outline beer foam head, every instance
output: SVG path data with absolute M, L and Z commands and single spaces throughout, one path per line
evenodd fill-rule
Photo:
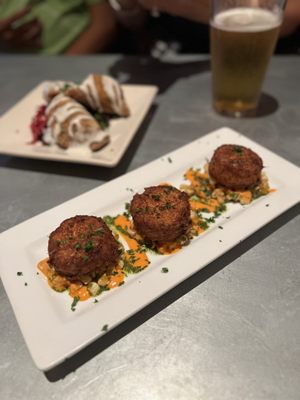
M 276 10 L 272 12 L 266 9 L 243 7 L 239 7 L 224 11 L 223 11 L 216 15 L 211 23 L 215 27 L 223 30 L 241 32 L 255 32 L 267 30 L 275 28 L 281 24 L 282 20 L 282 13 L 280 9 Z

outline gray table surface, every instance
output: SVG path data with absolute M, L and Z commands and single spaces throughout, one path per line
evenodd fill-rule
M 264 228 L 188 281 L 178 287 L 111 334 L 106 343 L 94 346 L 67 364 L 47 375 L 37 370 L 27 350 L 6 294 L 0 280 L 0 399 L 105 399 L 142 400 L 171 399 L 256 399 L 300 399 L 300 267 L 299 206 Z M 61 79 L 80 80 L 91 71 L 114 74 L 123 82 L 159 84 L 161 91 L 151 111 L 119 166 L 111 170 L 103 168 L 0 156 L 0 232 L 5 230 L 37 214 L 150 161 L 219 127 L 230 126 L 299 166 L 300 162 L 300 57 L 276 57 L 272 60 L 264 88 L 266 101 L 260 117 L 238 120 L 224 118 L 212 112 L 211 105 L 209 60 L 199 56 L 180 58 L 163 64 L 145 59 L 111 56 L 75 58 L 45 58 L 18 56 L 2 56 L 0 62 L 0 114 L 4 112 L 39 82 L 46 79 Z

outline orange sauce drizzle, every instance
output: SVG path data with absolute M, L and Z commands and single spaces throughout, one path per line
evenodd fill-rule
M 239 191 L 238 193 L 237 191 L 239 198 L 240 202 L 244 204 L 249 204 L 252 200 L 252 195 L 251 191 Z
M 109 289 L 112 289 L 116 287 L 120 286 L 125 279 L 125 275 L 121 267 L 119 265 L 113 269 L 113 274 L 109 275 L 109 280 L 107 285 Z
M 192 210 L 195 211 L 203 209 L 207 209 L 210 212 L 214 212 L 216 208 L 216 206 L 210 204 L 206 204 L 195 200 L 190 200 L 190 205 Z
M 115 225 L 120 226 L 123 230 L 127 231 L 128 229 L 132 230 L 133 229 L 133 225 L 131 221 L 123 215 L 119 215 L 115 218 L 115 222 L 114 220 Z M 120 234 L 126 242 L 129 248 L 134 250 L 138 249 L 139 246 L 137 241 L 136 240 L 131 238 L 129 235 L 130 234 L 126 235 L 124 233 L 120 232 Z
M 80 301 L 86 300 L 90 297 L 90 293 L 87 289 L 87 287 L 80 283 L 74 283 L 70 282 L 67 278 L 56 274 L 54 270 L 49 266 L 49 259 L 45 258 L 38 263 L 38 268 L 43 274 L 47 279 L 49 286 L 55 290 L 61 292 L 68 289 L 70 297 L 79 297 Z
M 86 286 L 82 285 L 84 284 L 71 283 L 69 287 L 69 293 L 71 297 L 79 297 L 80 301 L 84 301 L 91 297 L 89 292 Z
M 139 243 L 134 239 L 130 237 L 130 236 L 119 231 L 119 232 L 122 237 L 126 242 L 130 250 L 134 250 L 134 254 L 131 254 L 125 251 L 125 260 L 129 262 L 133 268 L 146 268 L 149 264 L 149 260 L 145 252 L 138 251 L 139 247 Z M 118 215 L 114 220 L 115 225 L 119 226 L 125 231 L 129 230 L 133 231 L 133 224 L 126 216 L 122 215 Z
M 51 277 L 53 273 L 49 266 L 48 260 L 50 259 L 46 258 L 39 262 L 37 266 L 40 271 L 48 278 L 49 278 L 51 274 Z
M 149 260 L 145 252 L 134 252 L 134 254 L 131 254 L 127 252 L 125 252 L 125 260 L 126 260 L 130 263 L 133 268 L 137 268 L 141 269 L 142 268 L 146 268 L 149 264 Z
M 206 173 L 202 173 L 191 168 L 185 173 L 184 177 L 191 182 L 191 183 L 194 187 L 199 186 L 199 184 L 196 178 L 197 177 L 201 178 L 202 179 L 209 179 L 209 175 Z
M 173 254 L 181 250 L 182 246 L 182 245 L 176 242 L 164 242 L 166 243 L 159 244 L 157 247 L 159 253 L 163 255 L 168 255 Z

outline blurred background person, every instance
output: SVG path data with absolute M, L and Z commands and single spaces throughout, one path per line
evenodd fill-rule
M 154 44 L 155 38 L 158 39 L 161 50 L 171 46 L 176 50 L 183 53 L 192 52 L 196 53 L 200 52 L 209 53 L 209 37 L 208 28 L 210 8 L 210 0 L 109 0 L 112 7 L 115 11 L 119 22 L 125 27 L 130 30 L 139 31 L 139 36 L 137 40 L 141 41 L 142 36 L 145 43 L 149 42 L 149 33 L 152 34 L 148 48 L 152 46 L 151 52 L 155 54 L 157 45 Z M 278 41 L 277 52 L 300 53 L 300 0 L 288 0 L 285 11 L 284 19 L 281 30 L 280 37 L 285 38 Z
M 184 13 L 172 13 L 169 9 L 165 9 L 159 4 L 145 4 L 138 0 L 108 0 L 114 10 L 119 21 L 121 32 L 119 36 L 119 51 L 134 53 L 152 54 L 154 57 L 158 57 L 160 53 L 168 52 L 185 53 L 204 53 L 209 51 L 209 39 L 207 25 L 203 25 L 199 24 L 199 20 L 207 24 L 209 11 L 209 1 L 199 1 L 201 11 L 197 19 L 192 20 L 188 14 Z M 170 4 L 173 4 L 173 0 L 170 0 Z
M 110 44 L 114 41 L 116 34 L 116 17 L 108 3 L 104 0 L 1 0 L 0 5 L 0 52 L 26 52 L 52 55 L 57 54 L 66 54 L 70 55 L 94 53 L 100 52 L 108 49 Z

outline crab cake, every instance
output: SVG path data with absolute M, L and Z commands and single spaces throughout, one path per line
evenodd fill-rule
M 190 224 L 190 208 L 188 195 L 171 186 L 165 185 L 160 186 L 147 187 L 142 194 L 135 194 L 131 202 L 130 209 L 136 231 L 146 240 L 164 242 L 173 241 L 186 232 Z
M 255 184 L 260 180 L 263 163 L 261 158 L 254 152 L 250 149 L 239 145 L 225 144 L 216 149 L 209 164 L 209 174 L 216 182 L 224 186 L 233 190 L 243 190 Z
M 102 219 L 94 216 L 75 216 L 62 222 L 58 228 L 50 234 L 48 245 L 49 260 L 49 264 L 54 268 L 56 272 L 72 280 L 76 280 L 83 275 L 94 273 L 101 275 L 106 272 L 110 272 L 117 263 L 119 258 L 119 247 L 118 243 L 113 236 L 110 230 Z

